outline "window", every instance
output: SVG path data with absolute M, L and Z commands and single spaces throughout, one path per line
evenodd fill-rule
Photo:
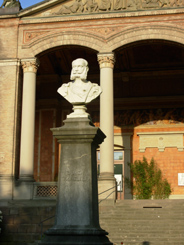
M 114 161 L 122 161 L 123 159 L 123 151 L 114 151 Z M 97 154 L 97 160 L 99 163 L 100 159 L 100 151 L 98 151 Z

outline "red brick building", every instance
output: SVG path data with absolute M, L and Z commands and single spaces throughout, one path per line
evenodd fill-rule
M 182 2 L 156 1 L 105 1 L 86 1 L 74 1 L 50 0 L 19 11 L 15 10 L 10 12 L 5 8 L 0 10 L 0 125 L 0 199 L 24 199 L 42 198 L 55 196 L 59 162 L 59 145 L 53 138 L 50 128 L 61 126 L 67 114 L 71 112 L 72 106 L 56 92 L 63 83 L 69 82 L 72 61 L 79 57 L 87 60 L 89 64 L 88 80 L 101 85 L 103 92 L 100 98 L 88 105 L 88 110 L 95 125 L 100 127 L 107 137 L 97 153 L 100 165 L 99 170 L 99 192 L 113 187 L 115 183 L 114 178 L 114 172 L 119 180 L 130 176 L 130 170 L 127 163 L 140 159 L 144 156 L 149 160 L 153 157 L 171 185 L 173 191 L 170 198 L 184 198 L 184 83 L 184 6 Z M 132 199 L 132 192 L 123 184 L 118 193 L 119 198 Z M 115 198 L 114 194 L 108 198 Z

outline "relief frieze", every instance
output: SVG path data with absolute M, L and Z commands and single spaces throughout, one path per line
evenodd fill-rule
M 184 6 L 184 0 L 74 0 L 74 1 L 63 4 L 60 8 L 53 10 L 50 12 L 46 14 L 51 15 L 66 15 L 88 13 L 113 12 L 111 11 L 115 11 L 144 10 L 156 9 L 171 8 L 179 8 Z
M 161 108 L 157 109 L 145 109 L 141 110 L 137 109 L 133 110 L 115 110 L 114 115 L 114 125 L 121 127 L 122 126 L 130 126 L 130 125 L 135 127 L 140 125 L 149 126 L 161 126 L 184 125 L 184 108 Z M 94 111 L 90 113 L 90 114 L 95 125 L 95 126 L 99 127 L 99 112 L 94 112 Z M 161 138 L 160 141 L 161 143 Z

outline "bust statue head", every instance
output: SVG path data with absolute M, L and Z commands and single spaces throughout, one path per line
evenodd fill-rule
M 72 63 L 72 69 L 70 78 L 71 80 L 75 80 L 76 78 L 80 78 L 82 80 L 86 80 L 87 76 L 87 73 L 89 69 L 88 67 L 88 63 L 85 59 L 79 58 L 75 60 Z

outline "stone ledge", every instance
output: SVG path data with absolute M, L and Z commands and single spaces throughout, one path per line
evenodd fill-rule
M 0 15 L 9 15 L 18 13 L 20 10 L 20 8 L 18 7 L 14 7 L 10 8 L 0 8 Z

